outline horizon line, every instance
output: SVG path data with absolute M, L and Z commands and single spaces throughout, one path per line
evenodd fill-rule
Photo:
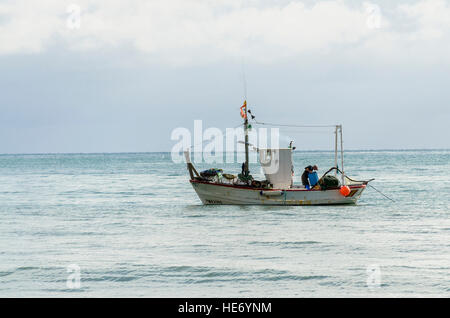
M 121 151 L 117 152 L 40 152 L 32 153 L 34 152 L 26 153 L 0 153 L 1 156 L 8 155 L 78 155 L 83 154 L 87 155 L 102 154 L 153 154 L 157 153 L 162 154 L 162 153 L 170 155 L 171 151 L 126 151 L 122 152 Z M 388 151 L 444 151 L 450 150 L 450 148 L 405 148 L 401 149 L 385 148 L 381 148 L 379 149 L 352 149 L 344 150 L 344 152 L 365 152 Z M 315 149 L 311 149 L 303 150 L 295 149 L 294 152 L 334 152 L 334 150 Z M 230 153 L 228 152 L 218 152 L 221 153 Z M 232 153 L 236 153 L 239 151 L 235 151 Z M 194 150 L 192 153 L 196 153 Z

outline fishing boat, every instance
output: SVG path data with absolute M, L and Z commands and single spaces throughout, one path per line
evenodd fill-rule
M 330 168 L 326 173 L 319 178 L 317 176 L 311 186 L 297 185 L 293 182 L 293 169 L 292 158 L 295 147 L 292 147 L 292 141 L 288 148 L 266 149 L 253 148 L 259 153 L 259 161 L 266 179 L 260 181 L 254 180 L 249 171 L 249 147 L 254 146 L 249 143 L 248 132 L 249 128 L 248 113 L 254 118 L 245 101 L 241 108 L 241 116 L 244 120 L 245 144 L 245 161 L 242 165 L 242 172 L 236 176 L 224 173 L 221 169 L 210 169 L 199 173 L 194 166 L 190 159 L 190 151 L 185 151 L 184 153 L 191 184 L 203 204 L 208 205 L 326 205 L 355 204 L 361 196 L 367 185 L 373 179 L 362 181 L 352 180 L 344 171 L 344 155 L 342 135 L 342 125 L 332 125 L 335 129 L 335 145 L 334 158 L 335 166 Z M 338 167 L 338 144 L 340 144 L 340 167 Z M 339 173 L 340 178 L 336 178 Z

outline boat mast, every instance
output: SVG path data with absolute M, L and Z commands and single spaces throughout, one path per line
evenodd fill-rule
M 341 162 L 342 180 L 342 184 L 345 185 L 345 181 L 344 166 L 344 155 L 343 144 L 343 140 L 342 125 L 339 125 L 340 136 L 341 150 Z
M 249 149 L 248 126 L 247 107 L 247 105 L 246 100 L 244 101 L 245 107 L 244 127 L 245 135 L 245 161 L 244 172 L 245 176 L 248 176 L 249 174 Z

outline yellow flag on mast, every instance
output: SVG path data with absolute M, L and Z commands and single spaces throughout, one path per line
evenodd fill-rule
M 246 119 L 247 117 L 246 111 L 247 103 L 246 105 L 246 100 L 244 100 L 244 104 L 240 107 L 240 113 L 242 118 Z

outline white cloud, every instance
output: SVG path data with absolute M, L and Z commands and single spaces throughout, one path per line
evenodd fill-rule
M 104 50 L 128 47 L 155 59 L 172 63 L 202 62 L 227 58 L 249 58 L 256 61 L 265 62 L 301 54 L 314 54 L 336 50 L 363 53 L 380 54 L 387 58 L 393 56 L 397 58 L 406 52 L 410 52 L 412 47 L 423 53 L 422 43 L 427 42 L 433 50 L 448 53 L 448 44 L 450 25 L 450 7 L 447 0 L 420 0 L 410 4 L 399 4 L 388 17 L 402 16 L 413 29 L 404 30 L 384 15 L 382 6 L 377 12 L 377 6 L 368 2 L 353 6 L 343 0 L 318 1 L 308 5 L 300 1 L 294 1 L 281 5 L 276 2 L 208 0 L 155 0 L 151 1 L 137 0 L 122 1 L 116 0 L 73 0 L 82 10 L 80 28 L 71 29 L 66 26 L 69 15 L 66 11 L 71 2 L 65 3 L 55 0 L 43 0 L 39 1 L 15 0 L 0 3 L 0 54 L 31 53 L 45 52 L 52 45 L 62 45 L 69 50 L 83 51 Z
M 417 28 L 413 35 L 415 36 L 415 40 L 427 40 L 440 39 L 450 34 L 450 6 L 448 1 L 444 0 L 429 0 L 427 1 L 422 1 L 412 5 L 400 5 L 399 10 L 408 16 L 413 21 L 415 21 Z
M 372 36 L 365 40 L 357 52 L 372 57 L 376 57 L 394 64 L 403 63 L 410 66 L 419 63 L 423 65 L 450 63 L 450 5 L 449 1 L 443 0 L 421 0 L 410 4 L 401 4 L 396 7 L 395 11 L 390 13 L 391 21 L 389 21 L 389 27 L 373 33 Z

